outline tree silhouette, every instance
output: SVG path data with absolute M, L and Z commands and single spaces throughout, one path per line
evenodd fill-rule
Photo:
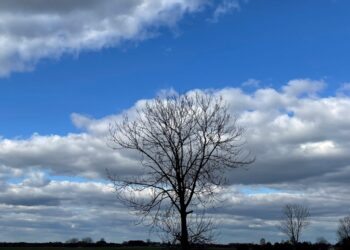
M 285 205 L 282 211 L 283 215 L 282 219 L 280 223 L 279 227 L 282 232 L 287 235 L 290 241 L 293 245 L 295 245 L 299 242 L 300 238 L 301 235 L 304 229 L 310 224 L 309 220 L 310 214 L 309 209 L 305 206 L 298 204 L 289 204 Z
M 114 149 L 132 150 L 139 153 L 144 172 L 143 176 L 133 176 L 122 179 L 114 175 L 109 174 L 109 178 L 113 181 L 118 198 L 127 205 L 137 210 L 143 218 L 152 218 L 151 223 L 155 225 L 163 222 L 167 215 L 174 213 L 178 214 L 179 222 L 178 238 L 183 250 L 189 249 L 189 241 L 191 237 L 188 225 L 188 215 L 194 213 L 195 209 L 199 204 L 204 205 L 212 201 L 219 187 L 225 181 L 224 170 L 235 168 L 252 163 L 254 159 L 250 155 L 244 148 L 245 142 L 242 137 L 244 129 L 237 125 L 236 118 L 229 115 L 228 108 L 220 97 L 215 97 L 205 93 L 194 93 L 182 95 L 174 94 L 162 98 L 158 97 L 153 101 L 147 101 L 143 108 L 138 109 L 135 117 L 130 118 L 126 115 L 123 121 L 112 126 L 110 130 Z M 207 227 L 199 223 L 203 230 Z
M 347 216 L 339 220 L 339 225 L 337 230 L 337 234 L 339 241 L 343 244 L 349 245 L 350 247 L 350 216 Z

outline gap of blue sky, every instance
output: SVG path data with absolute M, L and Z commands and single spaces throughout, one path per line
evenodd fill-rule
M 0 111 L 2 123 L 0 134 L 6 137 L 29 136 L 35 132 L 43 134 L 64 134 L 75 130 L 70 121 L 70 114 L 74 112 L 88 114 L 95 117 L 101 117 L 113 113 L 117 113 L 130 106 L 139 99 L 153 97 L 160 89 L 173 88 L 180 92 L 196 88 L 218 88 L 238 86 L 249 79 L 258 79 L 261 86 L 270 86 L 277 89 L 291 79 L 298 78 L 324 79 L 329 83 L 325 95 L 332 95 L 341 84 L 349 80 L 348 67 L 348 51 L 350 51 L 350 28 L 346 24 L 350 22 L 348 11 L 350 3 L 346 1 L 334 1 L 330 0 L 314 1 L 256 1 L 240 2 L 240 10 L 234 10 L 220 17 L 217 22 L 207 21 L 212 17 L 215 5 L 206 8 L 202 11 L 187 15 L 173 28 L 164 27 L 158 30 L 155 37 L 140 42 L 126 42 L 114 48 L 109 48 L 96 51 L 83 51 L 75 56 L 67 54 L 58 59 L 42 59 L 32 72 L 15 73 L 0 79 Z

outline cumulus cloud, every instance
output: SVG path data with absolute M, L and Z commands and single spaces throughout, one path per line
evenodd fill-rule
M 324 81 L 318 81 L 307 79 L 298 79 L 294 80 L 291 80 L 291 81 L 287 83 L 287 85 L 283 87 L 283 91 L 288 95 L 294 96 L 298 96 L 304 94 L 310 95 L 314 95 L 325 87 L 325 85 Z
M 111 185 L 92 181 L 86 183 L 67 180 L 65 181 L 53 181 L 42 187 L 31 186 L 24 182 L 9 185 L 0 195 L 1 227 L 5 229 L 0 237 L 0 241 L 49 241 L 58 240 L 63 241 L 74 236 L 79 238 L 89 236 L 96 240 L 103 237 L 108 241 L 120 242 L 131 239 L 142 239 L 151 238 L 155 240 L 159 240 L 155 234 L 148 235 L 148 228 L 141 224 L 136 226 L 134 223 L 138 221 L 137 217 L 115 199 Z M 224 188 L 219 195 L 219 202 L 215 208 L 208 208 L 207 216 L 213 218 L 220 226 L 221 235 L 219 240 L 226 243 L 231 242 L 246 242 L 257 241 L 262 237 L 272 241 L 279 241 L 285 238 L 280 235 L 276 226 L 279 222 L 281 214 L 281 207 L 288 202 L 304 203 L 309 206 L 312 213 L 312 227 L 304 235 L 303 240 L 314 240 L 321 234 L 334 242 L 339 214 L 345 214 L 350 203 L 344 197 L 350 195 L 348 189 L 339 189 L 333 186 L 319 186 L 297 191 L 293 188 L 274 188 L 267 192 L 256 185 L 252 186 L 247 193 L 245 186 L 235 185 Z M 251 238 L 253 234 L 257 238 Z
M 11 140 L 5 139 L 0 141 L 0 161 L 6 166 L 11 166 L 12 168 L 22 170 L 35 168 L 48 169 L 52 174 L 61 175 L 66 175 L 81 176 L 89 178 L 102 178 L 106 177 L 106 169 L 112 170 L 117 168 L 119 174 L 128 174 L 137 172 L 138 160 L 138 156 L 129 152 L 125 155 L 114 151 L 108 145 L 107 137 L 100 137 L 83 133 L 81 134 L 70 134 L 66 136 L 56 136 L 58 135 L 47 136 L 33 135 L 31 138 L 22 140 Z
M 86 183 L 69 181 L 52 181 L 46 185 L 40 187 L 29 185 L 25 180 L 24 182 L 13 184 L 9 184 L 5 191 L 1 192 L 0 197 L 1 225 L 3 233 L 0 237 L 0 241 L 42 241 L 44 242 L 56 240 L 64 241 L 74 236 L 79 238 L 89 236 L 97 240 L 102 237 L 109 241 L 121 241 L 129 239 L 131 227 L 136 218 L 123 207 L 115 199 L 111 185 L 95 182 L 90 182 Z M 139 227 L 140 232 L 135 231 L 135 236 L 140 235 L 142 231 L 146 231 L 145 228 Z
M 212 95 L 221 95 L 227 103 L 232 114 L 238 116 L 239 123 L 246 128 L 247 145 L 256 157 L 256 162 L 247 169 L 236 169 L 228 173 L 229 183 L 220 194 L 222 200 L 215 209 L 209 211 L 212 216 L 223 220 L 223 242 L 239 240 L 251 242 L 246 235 L 258 235 L 274 241 L 282 239 L 275 226 L 278 221 L 281 206 L 286 202 L 296 202 L 308 204 L 314 217 L 312 227 L 304 238 L 312 241 L 319 236 L 318 232 L 334 241 L 334 232 L 338 218 L 345 215 L 350 204 L 343 197 L 349 197 L 350 159 L 350 118 L 348 114 L 350 107 L 350 98 L 346 95 L 317 95 L 326 86 L 325 82 L 306 79 L 288 81 L 281 89 L 260 88 L 248 93 L 239 88 L 226 88 L 212 91 Z M 134 106 L 120 114 L 115 114 L 99 119 L 80 114 L 72 114 L 72 121 L 83 132 L 63 136 L 53 135 L 35 135 L 26 139 L 0 139 L 0 210 L 6 220 L 1 225 L 9 232 L 17 230 L 21 226 L 31 228 L 37 233 L 44 230 L 48 238 L 60 240 L 67 235 L 88 236 L 83 234 L 93 230 L 97 232 L 114 232 L 115 224 L 124 219 L 122 231 L 127 232 L 134 218 L 115 200 L 109 185 L 104 179 L 106 175 L 106 168 L 119 175 L 141 174 L 139 159 L 139 155 L 128 151 L 114 151 L 109 147 L 108 138 L 109 125 L 121 119 L 123 113 L 134 114 L 136 109 L 143 106 L 146 100 L 140 100 Z M 141 228 L 138 232 L 139 237 L 148 238 Z M 102 211 L 101 221 L 97 222 L 99 217 L 95 211 Z M 23 217 L 15 217 L 14 211 L 18 211 Z M 67 213 L 70 219 L 61 220 Z M 63 230 L 70 233 L 60 235 Z M 66 176 L 63 181 L 57 177 Z M 75 178 L 89 178 L 82 181 Z M 2 237 L 10 237 L 8 233 Z M 30 218 L 31 224 L 25 219 Z
M 0 2 L 0 67 L 0 76 L 5 76 L 15 71 L 27 71 L 33 69 L 38 61 L 43 58 L 59 58 L 63 53 L 76 54 L 83 50 L 96 50 L 117 45 L 124 41 L 139 41 L 155 35 L 157 27 L 162 26 L 172 27 L 187 13 L 193 13 L 199 11 L 209 1 L 203 0 L 114 0 L 110 1 L 88 0 L 79 0 L 75 1 L 65 0 L 56 1 L 52 0 L 29 0 L 25 1 L 15 0 L 5 0 Z
M 233 171 L 231 178 L 232 183 L 278 183 L 292 181 L 306 181 L 311 178 L 341 171 L 349 165 L 350 159 L 348 154 L 350 134 L 350 118 L 347 114 L 350 107 L 350 99 L 346 96 L 317 97 L 315 93 L 321 90 L 326 84 L 322 81 L 314 81 L 306 79 L 291 80 L 279 90 L 268 88 L 261 88 L 252 93 L 246 93 L 238 88 L 227 88 L 215 91 L 213 95 L 221 95 L 229 106 L 231 113 L 239 117 L 239 123 L 246 128 L 248 145 L 257 158 L 250 171 Z M 8 139 L 4 138 L 0 140 L 0 163 L 5 166 L 20 170 L 28 168 L 35 168 L 46 169 L 57 175 L 72 175 L 90 178 L 103 178 L 106 174 L 105 169 L 118 170 L 119 174 L 125 175 L 136 172 L 140 165 L 138 161 L 139 155 L 134 152 L 112 150 L 108 138 L 110 125 L 122 118 L 123 114 L 117 114 L 98 119 L 80 114 L 72 114 L 72 122 L 84 132 L 64 136 L 52 135 L 46 136 L 36 134 L 27 139 Z M 146 100 L 141 100 L 125 112 L 132 116 L 137 108 L 142 107 Z

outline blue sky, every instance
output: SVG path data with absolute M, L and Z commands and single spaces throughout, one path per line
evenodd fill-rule
M 129 107 L 138 99 L 153 97 L 160 89 L 173 88 L 181 92 L 196 88 L 220 88 L 230 86 L 239 86 L 243 82 L 252 78 L 259 80 L 263 85 L 278 88 L 289 80 L 297 78 L 326 79 L 330 84 L 327 90 L 332 91 L 333 87 L 349 80 L 348 65 L 348 51 L 350 51 L 350 32 L 348 11 L 350 3 L 346 1 L 321 0 L 316 2 L 312 1 L 254 1 L 242 2 L 239 10 L 232 10 L 225 15 L 220 16 L 216 22 L 210 22 L 215 5 L 196 13 L 186 14 L 173 28 L 163 27 L 155 31 L 154 37 L 141 41 L 128 41 L 115 47 L 92 51 L 82 51 L 77 55 L 67 54 L 57 59 L 42 59 L 31 72 L 14 72 L 0 80 L 0 111 L 3 122 L 0 134 L 7 137 L 28 136 L 35 132 L 46 134 L 56 133 L 63 134 L 74 130 L 69 116 L 73 112 L 88 114 L 95 117 L 102 117 Z
M 160 239 L 148 233 L 147 227 L 133 225 L 136 217 L 115 200 L 110 183 L 106 181 L 106 168 L 121 175 L 138 174 L 139 163 L 131 154 L 114 151 L 107 146 L 108 124 L 121 119 L 121 112 L 132 112 L 141 105 L 140 100 L 151 99 L 165 89 L 173 89 L 181 93 L 211 89 L 212 95 L 221 95 L 228 104 L 231 112 L 247 130 L 247 141 L 257 160 L 248 171 L 239 169 L 227 174 L 229 184 L 219 195 L 225 201 L 210 213 L 222 226 L 219 242 L 257 242 L 263 237 L 270 241 L 281 241 L 286 237 L 277 230 L 282 205 L 288 201 L 309 205 L 312 216 L 311 225 L 302 240 L 314 241 L 320 235 L 332 242 L 336 242 L 337 221 L 349 212 L 350 201 L 343 199 L 349 197 L 350 159 L 350 79 L 349 64 L 350 42 L 350 2 L 345 0 L 186 0 L 114 0 L 109 1 L 89 0 L 62 0 L 58 1 L 34 0 L 1 0 L 0 5 L 0 225 L 2 232 L 0 241 L 64 241 L 70 237 L 92 237 L 95 241 L 103 237 L 108 241 L 119 242 L 130 239 Z

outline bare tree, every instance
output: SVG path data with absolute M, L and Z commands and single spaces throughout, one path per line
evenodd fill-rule
M 339 220 L 339 225 L 337 230 L 337 234 L 339 241 L 343 243 L 347 242 L 350 243 L 350 216 L 347 216 Z
M 138 211 L 143 218 L 152 218 L 151 223 L 156 224 L 174 212 L 178 215 L 177 230 L 176 234 L 184 250 L 189 249 L 189 239 L 197 233 L 206 231 L 206 226 L 199 223 L 200 230 L 190 235 L 192 229 L 188 226 L 188 215 L 194 212 L 197 205 L 204 205 L 212 201 L 218 189 L 225 181 L 224 174 L 225 170 L 239 167 L 252 163 L 253 159 L 244 147 L 245 143 L 243 136 L 244 129 L 236 124 L 236 117 L 231 117 L 225 104 L 222 99 L 203 93 L 181 95 L 174 94 L 146 102 L 145 106 L 137 111 L 137 115 L 131 119 L 125 115 L 123 122 L 114 124 L 110 130 L 114 149 L 122 149 L 133 150 L 139 153 L 144 171 L 142 176 L 132 176 L 122 179 L 116 176 L 109 175 L 115 186 L 117 197 L 126 204 Z
M 214 224 L 212 218 L 206 217 L 204 213 L 200 214 L 196 214 L 190 213 L 187 218 L 188 226 L 189 244 L 204 244 L 211 243 L 214 237 Z M 156 229 L 158 232 L 161 239 L 165 242 L 169 242 L 174 245 L 180 243 L 181 243 L 181 220 L 176 210 L 167 211 L 167 215 L 160 218 L 158 218 L 162 220 L 156 223 Z
M 295 245 L 299 242 L 300 238 L 301 235 L 304 229 L 310 224 L 309 220 L 310 214 L 308 207 L 298 204 L 286 204 L 282 210 L 283 216 L 279 226 L 280 230 L 287 236 L 292 244 Z

